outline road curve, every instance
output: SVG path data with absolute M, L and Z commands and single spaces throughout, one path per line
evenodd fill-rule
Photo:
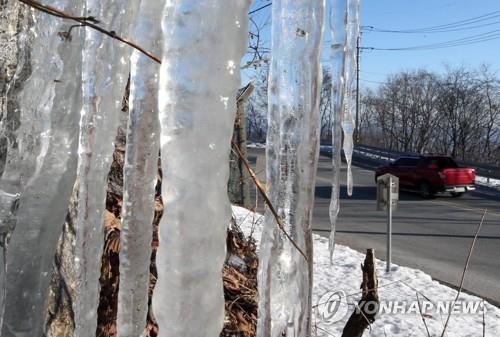
M 494 304 L 500 306 L 500 194 L 486 188 L 457 198 L 442 194 L 432 200 L 424 200 L 415 194 L 401 192 L 398 210 L 394 212 L 393 223 L 393 262 L 400 265 L 421 269 L 436 279 L 454 286 L 459 285 L 469 248 L 484 209 L 488 210 L 480 235 L 476 243 L 465 281 L 465 290 L 485 298 Z M 386 249 L 386 213 L 376 211 L 374 173 L 371 167 L 360 161 L 353 168 L 355 185 L 353 197 L 346 196 L 345 179 L 345 166 L 342 173 L 341 208 L 337 229 L 337 242 L 362 252 L 374 247 L 378 258 L 385 259 Z M 318 166 L 316 186 L 316 200 L 314 212 L 313 228 L 320 234 L 327 236 L 330 227 L 328 213 L 331 191 L 330 183 L 332 172 L 331 159 L 321 155 Z M 249 158 L 263 181 L 265 177 L 263 171 L 265 158 L 263 149 L 249 149 Z

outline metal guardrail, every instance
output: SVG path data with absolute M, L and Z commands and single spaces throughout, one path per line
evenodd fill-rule
M 365 157 L 369 157 L 370 159 L 378 161 L 380 164 L 384 164 L 403 156 L 417 156 L 421 155 L 416 153 L 406 152 L 394 151 L 376 147 L 361 144 L 357 144 L 355 147 L 356 155 L 362 155 L 363 152 Z M 467 161 L 456 161 L 461 166 L 465 166 L 470 167 L 475 169 L 478 176 L 482 176 L 488 178 L 496 179 L 500 179 L 500 167 L 485 164 L 481 164 Z

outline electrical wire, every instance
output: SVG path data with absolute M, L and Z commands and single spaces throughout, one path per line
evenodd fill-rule
M 370 26 L 364 26 L 361 28 L 368 32 L 396 33 L 413 34 L 417 34 L 438 33 L 463 30 L 474 29 L 492 25 L 500 23 L 499 21 L 484 23 L 483 22 L 491 21 L 493 19 L 500 17 L 500 11 L 494 11 L 487 14 L 475 17 L 446 24 L 427 27 L 410 29 L 397 30 L 385 29 L 381 29 L 376 27 Z M 478 23 L 482 23 L 483 24 L 473 25 Z
M 406 47 L 387 48 L 371 47 L 360 47 L 361 49 L 370 50 L 393 51 L 406 51 L 419 50 L 440 49 L 466 45 L 475 44 L 488 41 L 495 40 L 500 38 L 500 29 L 496 29 L 488 32 L 483 33 L 452 40 L 438 42 L 436 43 Z

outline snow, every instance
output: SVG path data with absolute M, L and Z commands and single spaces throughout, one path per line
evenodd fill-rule
M 313 325 L 313 335 L 324 337 L 341 336 L 343 327 L 355 307 L 346 305 L 346 301 L 357 303 L 360 297 L 359 291 L 362 275 L 360 266 L 364 259 L 364 255 L 345 246 L 337 244 L 333 255 L 333 264 L 330 264 L 330 257 L 328 243 L 328 239 L 313 233 L 314 247 L 314 272 L 313 305 L 324 302 L 333 292 L 342 291 L 348 296 L 342 298 L 341 305 L 334 318 L 340 319 L 334 322 L 325 321 L 322 311 L 325 307 L 319 306 L 314 310 Z M 391 274 L 385 273 L 385 261 L 377 260 L 377 267 L 379 282 L 379 296 L 381 301 L 388 301 L 412 302 L 416 300 L 416 294 L 418 290 L 420 302 L 426 298 L 435 303 L 454 300 L 458 291 L 454 289 L 441 284 L 422 271 L 393 264 Z M 378 315 L 370 330 L 365 332 L 364 336 L 375 337 L 393 336 L 391 337 L 427 336 L 421 315 L 417 311 L 402 313 L 382 313 Z M 482 313 L 466 314 L 460 314 L 454 313 L 451 317 L 446 336 L 453 337 L 471 337 L 482 336 L 483 322 Z M 233 215 L 237 223 L 246 235 L 251 235 L 257 242 L 257 247 L 261 236 L 264 220 L 263 216 L 240 207 L 233 206 Z M 486 337 L 497 337 L 500 333 L 500 309 L 484 301 L 485 311 Z M 447 314 L 437 314 L 426 311 L 426 320 L 431 336 L 440 336 Z M 483 300 L 477 297 L 462 293 L 459 300 L 482 304 Z
M 494 179 L 480 176 L 476 176 L 475 182 L 476 184 L 492 188 L 499 189 L 500 191 L 500 179 Z
M 270 199 L 283 220 L 283 226 L 301 252 L 278 230 L 271 216 L 266 222 L 261 245 L 262 256 L 259 265 L 259 316 L 257 326 L 257 337 L 279 337 L 285 333 L 289 336 L 305 337 L 309 334 L 311 276 L 309 258 L 312 252 L 311 241 L 311 222 L 319 142 L 319 99 L 317 88 L 321 88 L 321 71 L 320 60 L 325 4 L 323 0 L 278 0 L 273 2 L 272 17 L 272 54 L 270 71 L 268 96 L 269 102 L 266 158 L 268 190 Z
M 247 142 L 246 146 L 248 147 L 246 148 L 255 148 L 259 149 L 266 148 L 266 144 L 264 143 L 251 142 Z

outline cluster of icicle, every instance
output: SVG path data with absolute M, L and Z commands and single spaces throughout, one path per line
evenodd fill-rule
M 153 298 L 153 308 L 161 337 L 188 336 L 218 336 L 223 325 L 224 311 L 221 271 L 225 253 L 225 234 L 230 215 L 230 206 L 227 195 L 230 143 L 236 110 L 235 96 L 240 82 L 239 65 L 246 48 L 249 0 L 54 0 L 49 4 L 75 16 L 96 18 L 110 31 L 129 37 L 154 54 L 161 55 L 161 66 L 138 51 L 89 28 L 71 27 L 72 23 L 33 11 L 33 27 L 25 31 L 23 40 L 30 50 L 31 73 L 18 97 L 20 121 L 13 140 L 8 145 L 8 153 L 0 187 L 0 226 L 3 266 L 0 270 L 0 328 L 2 337 L 42 336 L 50 268 L 73 186 L 77 184 L 78 200 L 75 253 L 76 284 L 74 305 L 75 337 L 90 336 L 96 330 L 100 264 L 103 242 L 103 211 L 105 207 L 106 185 L 126 82 L 130 74 L 130 89 L 121 237 L 118 333 L 120 337 L 139 337 L 146 324 L 149 265 L 157 160 L 160 151 L 163 176 L 162 192 L 165 210 L 160 226 L 160 244 L 157 256 L 158 279 Z M 312 215 L 319 140 L 318 106 L 321 83 L 320 56 L 324 25 L 325 0 L 277 0 L 273 2 L 272 60 L 269 84 L 269 123 L 267 145 L 267 177 L 270 199 L 282 221 L 284 229 L 278 229 L 274 216 L 268 211 L 262 241 L 259 274 L 259 336 L 309 336 L 311 320 L 312 256 Z M 358 0 L 333 0 L 334 77 L 334 166 L 335 176 L 331 215 L 334 223 L 338 212 L 338 191 L 340 164 L 340 125 L 345 131 L 344 149 L 350 169 L 352 150 L 352 89 Z M 352 188 L 352 178 L 349 174 L 349 194 Z M 345 27 L 342 13 L 346 13 L 347 31 Z
M 347 165 L 347 194 L 352 196 L 353 188 L 352 165 L 353 145 L 353 135 L 355 127 L 355 95 L 356 89 L 355 82 L 357 41 L 359 34 L 359 0 L 334 0 L 331 5 L 330 21 L 331 37 L 332 77 L 332 155 L 333 175 L 331 200 L 329 212 L 331 225 L 330 245 L 330 256 L 333 256 L 335 241 L 335 229 L 340 207 L 339 199 L 340 189 L 341 153 L 343 147 Z
M 78 17 L 95 17 L 105 29 L 130 38 L 152 53 L 162 56 L 162 67 L 139 52 L 90 28 L 71 27 L 73 23 L 32 10 L 33 26 L 23 32 L 23 41 L 30 54 L 31 72 L 18 96 L 20 121 L 13 140 L 9 144 L 0 190 L 2 262 L 0 273 L 0 328 L 2 337 L 42 336 L 50 270 L 73 186 L 77 183 L 78 195 L 75 254 L 76 277 L 74 311 L 75 337 L 89 336 L 96 332 L 100 266 L 104 238 L 103 225 L 107 180 L 124 92 L 130 74 L 130 103 L 124 176 L 124 193 L 120 261 L 121 274 L 118 315 L 118 332 L 120 337 L 139 337 L 143 332 L 146 320 L 155 184 L 159 150 L 162 155 L 165 213 L 160 228 L 161 246 L 157 258 L 159 276 L 153 306 L 162 336 L 217 336 L 222 328 L 224 310 L 221 271 L 225 253 L 225 230 L 230 218 L 230 206 L 227 195 L 228 166 L 231 138 L 236 109 L 235 97 L 240 84 L 239 63 L 246 49 L 248 0 L 159 1 L 141 0 L 57 0 L 48 4 Z

